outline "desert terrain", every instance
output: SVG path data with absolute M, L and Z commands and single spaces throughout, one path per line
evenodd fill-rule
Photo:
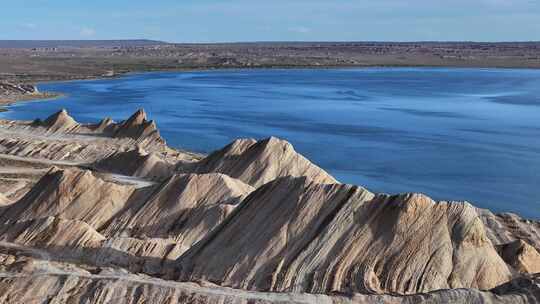
M 80 124 L 64 109 L 44 120 L 24 121 L 0 120 L 0 303 L 537 303 L 540 299 L 540 223 L 511 214 L 494 214 L 465 202 L 436 202 L 422 194 L 389 194 L 374 193 L 360 186 L 342 184 L 318 166 L 296 152 L 290 143 L 274 137 L 261 140 L 239 139 L 207 156 L 170 148 L 159 134 L 158 123 L 148 120 L 143 109 L 118 123 L 106 118 L 91 124 Z
M 360 186 L 343 184 L 299 153 L 286 141 L 273 137 L 261 140 L 239 139 L 207 156 L 169 147 L 159 132 L 159 122 L 151 121 L 142 109 L 118 123 L 108 118 L 88 124 L 79 123 L 65 110 L 60 109 L 45 120 L 23 121 L 0 120 L 0 303 L 360 303 L 540 303 L 540 222 L 509 213 L 495 214 L 466 202 L 436 201 L 420 193 L 378 194 Z M 540 43 L 254 43 L 193 45 L 143 41 L 32 41 L 4 41 L 0 43 L 0 99 L 3 105 L 26 99 L 54 97 L 57 92 L 39 92 L 34 84 L 44 81 L 101 78 L 137 71 L 223 68 L 410 66 L 440 66 L 540 68 Z
M 147 40 L 119 40 L 117 41 L 0 41 L 0 83 L 16 86 L 26 86 L 45 81 L 83 79 L 110 77 L 130 72 L 151 71 L 233 68 L 300 68 L 397 66 L 469 67 L 528 68 L 540 68 L 540 42 L 481 43 L 477 42 L 289 42 L 190 44 L 178 44 Z M 16 90 L 9 90 L 0 88 L 0 99 L 4 104 L 19 99 L 33 98 Z

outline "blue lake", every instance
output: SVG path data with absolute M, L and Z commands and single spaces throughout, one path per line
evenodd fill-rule
M 41 84 L 39 89 L 66 93 L 66 97 L 54 101 L 22 103 L 11 107 L 11 111 L 0 114 L 3 118 L 16 119 L 44 118 L 61 108 L 66 108 L 80 122 L 95 122 L 107 115 L 117 120 L 124 119 L 138 108 L 145 108 L 151 119 L 155 119 L 163 135 L 171 146 L 202 152 L 218 149 L 238 137 L 262 138 L 272 135 L 287 139 L 299 151 L 343 182 L 362 185 L 373 191 L 390 193 L 405 192 L 422 192 L 441 200 L 465 200 L 497 212 L 510 211 L 532 218 L 540 218 L 540 70 L 411 68 L 370 68 L 365 69 L 277 70 L 236 70 L 132 74 L 116 79 Z

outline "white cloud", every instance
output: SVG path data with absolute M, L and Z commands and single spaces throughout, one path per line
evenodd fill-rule
M 91 37 L 95 35 L 96 33 L 96 31 L 92 28 L 87 27 L 83 27 L 80 32 L 80 35 L 86 37 Z

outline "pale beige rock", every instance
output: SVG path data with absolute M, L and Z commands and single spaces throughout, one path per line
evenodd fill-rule
M 463 203 L 435 202 L 425 196 L 414 194 L 391 196 L 374 194 L 360 187 L 339 184 L 335 179 L 300 155 L 286 142 L 272 137 L 263 141 L 239 140 L 198 162 L 199 155 L 170 149 L 161 138 L 154 123 L 147 120 L 145 111 L 139 111 L 120 124 L 107 119 L 95 124 L 79 124 L 63 110 L 38 123 L 0 120 L 1 192 L 16 202 L 0 206 L 0 303 L 238 303 L 536 303 L 540 297 L 538 277 L 521 277 L 490 291 L 483 292 L 469 288 L 490 289 L 523 273 L 536 272 L 540 225 L 511 214 L 495 215 Z M 265 293 L 260 290 L 328 293 L 334 291 L 346 293 L 343 297 L 295 293 Z M 70 167 L 95 165 L 103 172 L 90 172 Z M 178 277 L 199 283 L 177 282 L 169 279 Z M 214 283 L 253 290 L 225 288 Z M 52 164 L 63 167 L 46 173 Z M 23 198 L 17 199 L 31 187 Z M 404 297 L 397 294 L 416 294 Z
M 168 271 L 168 268 L 172 267 L 175 261 L 184 251 L 181 250 L 181 245 L 172 240 L 157 238 L 149 238 L 141 239 L 125 237 L 113 237 L 104 242 L 96 258 L 95 265 L 112 265 L 125 268 L 133 272 L 157 275 Z
M 146 113 L 143 109 L 139 109 L 129 118 L 123 122 L 117 125 L 114 131 L 114 137 L 121 138 L 131 138 L 135 140 L 140 144 L 144 146 L 151 145 L 164 145 L 165 141 L 161 137 L 154 121 L 148 121 Z
M 110 133 L 114 127 L 114 121 L 110 118 L 108 117 L 99 122 L 98 124 L 92 127 L 90 128 L 92 128 L 94 132 L 103 133 Z
M 464 304 L 478 303 L 489 304 L 521 304 L 538 303 L 540 296 L 540 278 L 523 279 L 517 280 L 490 292 L 484 292 L 468 289 L 444 290 L 431 293 L 404 297 L 388 295 L 356 295 L 349 297 L 336 295 L 332 296 L 308 294 L 252 292 L 215 286 L 210 284 L 183 283 L 166 281 L 129 274 L 102 273 L 94 275 L 72 272 L 70 273 L 35 273 L 15 275 L 8 273 L 0 274 L 0 302 L 6 304 L 35 303 L 136 304 L 194 304 L 281 304 L 285 303 L 310 304 L 428 304 L 441 303 Z
M 235 206 L 245 197 L 254 190 L 251 186 L 222 174 L 180 174 L 170 178 L 154 189 L 148 197 L 131 204 L 123 213 L 113 220 L 103 232 L 108 235 L 126 235 L 138 237 L 157 237 L 174 239 L 187 249 L 192 244 L 200 239 L 225 219 Z
M 525 219 L 515 214 L 509 213 L 505 213 L 496 215 L 489 211 L 484 209 L 477 209 L 486 228 L 487 235 L 494 244 L 499 245 L 503 245 L 518 240 L 524 240 L 529 244 L 536 248 L 536 250 L 540 252 L 540 222 L 532 220 Z
M 501 255 L 504 260 L 516 270 L 522 273 L 527 273 L 531 274 L 540 273 L 540 253 L 533 247 L 524 241 L 522 240 L 518 240 L 511 243 L 500 246 L 499 249 Z
M 82 263 L 99 267 L 118 267 L 126 269 L 132 272 L 142 272 L 156 275 L 162 273 L 164 268 L 170 267 L 174 261 L 181 253 L 178 249 L 179 245 L 172 240 L 156 239 L 139 239 L 119 237 L 108 239 L 96 231 L 86 223 L 76 220 L 69 220 L 52 217 L 0 225 L 0 248 L 8 246 L 13 249 L 26 250 L 34 256 L 60 261 Z
M 325 185 L 315 183 L 306 178 L 288 178 L 279 179 L 256 190 L 216 229 L 179 258 L 180 279 L 185 280 L 202 279 L 237 288 L 264 290 L 325 293 L 333 291 L 344 292 L 377 292 L 410 294 L 448 288 L 471 288 L 490 289 L 511 279 L 511 273 L 487 237 L 474 207 L 466 203 L 436 203 L 427 197 L 415 194 L 397 196 L 375 195 L 359 187 L 339 184 Z
M 17 202 L 5 208 L 0 216 L 0 223 L 10 223 L 53 216 L 84 221 L 96 229 L 98 229 L 116 215 L 124 206 L 128 199 L 134 191 L 134 187 L 107 182 L 94 176 L 90 171 L 73 169 L 60 170 L 54 167 L 35 185 L 33 189 Z
M 194 157 L 189 153 L 184 153 L 167 147 L 165 142 L 160 136 L 155 123 L 146 120 L 146 114 L 142 111 L 138 111 L 129 119 L 116 125 L 111 119 L 106 119 L 97 124 L 78 124 L 64 109 L 48 117 L 45 121 L 37 120 L 32 122 L 0 120 L 0 153 L 18 156 L 41 159 L 74 161 L 91 163 L 102 159 L 115 153 L 131 150 L 138 146 L 143 148 L 150 153 L 157 153 L 173 160 L 188 160 Z
M 148 153 L 141 148 L 123 152 L 118 152 L 99 161 L 94 164 L 94 167 L 101 171 L 112 172 L 132 176 L 148 178 L 154 180 L 160 180 L 169 177 L 174 174 L 175 165 L 164 160 L 156 153 Z
M 255 187 L 258 187 L 277 178 L 287 176 L 306 176 L 319 183 L 338 183 L 335 179 L 323 170 L 295 151 L 292 145 L 285 141 L 272 137 L 258 142 L 253 139 L 243 139 L 237 140 L 220 150 L 213 153 L 199 162 L 194 164 L 180 166 L 180 170 L 185 172 L 208 173 L 212 172 L 225 174 L 242 181 Z
M 5 208 L 0 220 L 4 222 L 6 228 L 25 226 L 31 221 L 54 216 L 83 221 L 98 229 L 107 227 L 104 231 L 105 235 L 132 235 L 143 239 L 125 238 L 121 237 L 106 241 L 102 246 L 80 247 L 96 249 L 84 256 L 85 262 L 100 260 L 99 265 L 107 261 L 115 265 L 152 273 L 160 273 L 162 262 L 168 260 L 172 261 L 227 217 L 238 203 L 254 189 L 252 187 L 222 174 L 184 175 L 177 175 L 157 186 L 138 189 L 102 180 L 88 171 L 73 169 L 65 170 L 53 169 L 21 200 Z M 48 232 L 34 227 L 31 233 L 37 238 L 48 238 Z M 63 230 L 63 235 L 68 238 L 80 239 L 77 235 Z M 8 240 L 24 245 L 29 245 L 16 237 Z M 5 235 L 23 234 L 16 228 Z M 163 237 L 149 241 L 146 236 Z M 171 255 L 167 254 L 158 248 L 167 248 Z M 64 242 L 57 245 L 66 247 Z M 71 246 L 74 250 L 78 246 Z
M 68 113 L 65 109 L 63 109 L 56 113 L 55 113 L 42 122 L 37 119 L 34 123 L 35 125 L 44 127 L 47 131 L 52 132 L 72 132 L 80 126 Z
M 9 205 L 11 202 L 4 194 L 0 193 L 0 207 L 2 206 Z
M 70 220 L 53 217 L 46 217 L 25 221 L 21 221 L 14 223 L 0 225 L 0 241 L 7 241 L 30 247 L 47 248 L 51 248 L 56 251 L 62 251 L 68 248 L 97 248 L 105 238 L 86 223 L 78 220 Z

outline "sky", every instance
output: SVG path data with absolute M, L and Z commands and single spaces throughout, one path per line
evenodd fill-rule
M 540 0 L 329 0 L 175 0 L 16 0 L 3 2 L 0 14 L 0 39 L 36 39 L 40 40 L 55 39 L 130 39 L 141 38 L 161 40 L 171 42 L 232 42 L 255 41 L 540 41 Z

